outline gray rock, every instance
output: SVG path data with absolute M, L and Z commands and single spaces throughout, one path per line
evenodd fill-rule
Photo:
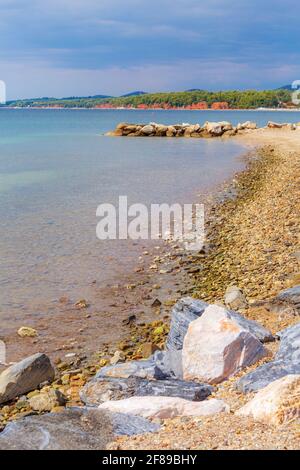
M 136 377 L 152 380 L 155 379 L 162 380 L 168 377 L 168 373 L 164 370 L 163 359 L 164 355 L 162 355 L 160 360 L 156 360 L 156 353 L 147 360 L 132 361 L 128 362 L 105 367 L 100 370 L 95 377 L 123 378 Z
M 263 343 L 274 341 L 275 339 L 271 332 L 255 321 L 247 319 L 238 313 L 234 311 L 230 310 L 230 316 L 236 320 L 236 321 L 239 325 L 250 333 L 254 335 L 257 339 Z
M 275 360 L 263 365 L 240 379 L 236 385 L 238 389 L 244 393 L 247 393 L 251 391 L 256 391 L 266 386 L 270 383 L 287 375 L 300 373 L 300 322 L 295 325 L 290 327 L 283 331 L 278 333 L 277 336 L 280 337 L 281 341 L 279 349 L 275 357 Z
M 147 135 L 151 135 L 154 131 L 155 130 L 153 126 L 151 125 L 147 125 L 143 127 L 142 126 L 141 132 L 142 134 Z
M 159 430 L 159 425 L 150 422 L 146 419 L 139 417 L 116 413 L 103 412 L 102 410 L 85 408 L 71 408 L 61 413 L 52 413 L 45 415 L 28 417 L 9 424 L 0 435 L 0 450 L 102 450 L 106 448 L 108 443 L 112 441 L 116 435 L 128 435 L 141 434 L 147 432 L 155 432 Z
M 165 360 L 168 364 L 167 368 L 169 369 L 174 377 L 182 378 L 183 374 L 182 369 L 182 351 L 184 338 L 187 332 L 189 324 L 201 316 L 208 304 L 202 301 L 187 297 L 179 300 L 173 308 L 169 335 L 166 342 L 166 353 Z
M 208 304 L 200 300 L 196 300 L 192 298 L 186 297 L 188 298 L 183 298 L 176 303 L 172 310 L 172 316 L 170 330 L 167 340 L 166 345 L 166 351 L 177 350 L 182 350 L 183 346 L 183 341 L 188 329 L 189 324 L 193 321 L 200 317 L 203 313 Z
M 288 303 L 289 304 L 295 306 L 300 312 L 300 285 L 284 290 L 276 297 L 277 300 Z
M 5 370 L 0 376 L 0 404 L 7 402 L 21 395 L 36 389 L 41 383 L 54 380 L 55 372 L 49 358 L 44 354 L 40 354 L 38 353 L 23 360 Z
M 132 377 L 127 379 L 120 379 L 96 378 L 87 383 L 80 392 L 81 399 L 87 406 L 97 406 L 104 402 L 111 400 L 118 400 L 135 396 L 159 396 L 178 397 L 193 401 L 201 401 L 206 399 L 214 391 L 213 387 L 205 384 L 181 381 L 179 380 L 170 380 L 150 381 L 136 377 Z

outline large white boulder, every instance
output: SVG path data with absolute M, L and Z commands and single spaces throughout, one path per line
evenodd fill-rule
M 300 418 L 300 375 L 288 375 L 271 383 L 267 386 L 259 391 L 254 398 L 239 410 L 235 413 L 238 415 L 243 416 L 250 416 L 259 421 L 274 425 L 279 425 L 284 423 L 293 421 Z
M 203 381 L 212 384 L 217 384 L 227 379 L 238 372 L 242 369 L 255 363 L 262 358 L 269 355 L 268 351 L 259 340 L 258 338 L 251 333 L 237 320 L 235 312 L 230 312 L 225 308 L 214 305 L 210 305 L 205 310 L 202 316 L 196 320 L 190 323 L 187 333 L 184 339 L 182 355 L 183 376 L 185 380 Z
M 229 407 L 222 400 L 212 399 L 199 402 L 194 402 L 176 397 L 170 397 L 144 396 L 142 397 L 133 397 L 126 399 L 115 401 L 109 401 L 104 403 L 99 406 L 99 409 L 114 412 L 140 416 L 146 418 L 154 418 L 169 419 L 181 416 L 205 416 L 230 411 Z

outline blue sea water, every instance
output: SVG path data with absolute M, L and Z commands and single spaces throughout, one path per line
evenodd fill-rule
M 300 113 L 240 111 L 151 111 L 101 110 L 22 110 L 0 109 L 0 323 L 13 321 L 17 316 L 36 314 L 49 303 L 65 294 L 77 298 L 85 296 L 87 286 L 95 279 L 104 284 L 126 270 L 131 256 L 131 246 L 128 242 L 100 241 L 96 238 L 96 209 L 99 204 L 107 202 L 116 204 L 120 195 L 127 195 L 130 203 L 192 203 L 197 192 L 207 193 L 244 166 L 240 156 L 244 149 L 233 141 L 226 141 L 198 139 L 133 139 L 111 138 L 103 135 L 122 121 L 147 123 L 152 121 L 169 124 L 179 122 L 202 123 L 207 120 L 228 120 L 234 123 L 252 120 L 263 126 L 269 120 L 284 122 L 300 122 Z

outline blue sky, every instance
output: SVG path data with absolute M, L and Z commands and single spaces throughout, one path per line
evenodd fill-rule
M 133 90 L 157 91 L 172 90 L 185 90 L 191 88 L 220 89 L 241 88 L 273 88 L 300 79 L 300 39 L 298 3 L 294 0 L 165 0 L 0 0 L 0 79 L 5 80 L 9 99 L 20 97 L 87 95 L 103 93 L 117 95 Z

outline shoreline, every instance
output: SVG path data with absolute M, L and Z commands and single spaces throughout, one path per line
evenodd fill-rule
M 10 110 L 59 110 L 57 111 L 66 110 L 81 110 L 114 111 L 123 111 L 121 110 L 130 111 L 180 111 L 215 112 L 285 112 L 300 113 L 300 108 L 293 108 L 295 109 L 287 108 L 240 108 L 232 109 L 234 108 L 222 109 L 210 109 L 212 108 L 203 109 L 174 108 L 170 109 L 166 108 L 151 108 L 145 109 L 133 108 L 119 107 L 113 108 L 83 107 L 43 107 L 20 107 L 4 106 L 0 106 L 0 112 L 1 109 Z
M 254 284 L 262 266 L 269 262 L 268 257 L 276 259 L 275 268 L 271 262 L 270 271 L 259 274 L 263 277 L 274 272 L 274 287 L 259 283 L 257 294 L 247 287 L 249 281 L 242 286 L 249 300 L 249 307 L 242 312 L 246 317 L 257 320 L 265 326 L 269 327 L 273 333 L 297 322 L 297 317 L 280 318 L 276 312 L 270 312 L 268 305 L 259 303 L 272 297 L 285 287 L 289 287 L 296 281 L 299 285 L 298 262 L 290 255 L 299 249 L 297 235 L 297 213 L 299 206 L 297 183 L 299 179 L 300 135 L 296 132 L 287 132 L 283 130 L 259 129 L 236 137 L 247 146 L 254 157 L 250 158 L 248 168 L 234 176 L 219 194 L 220 200 L 212 204 L 211 211 L 212 217 L 208 219 L 211 235 L 208 243 L 216 245 L 201 257 L 204 273 L 212 274 L 212 278 L 203 281 L 203 271 L 192 275 L 194 280 L 189 292 L 195 297 L 211 301 L 222 301 L 226 285 L 239 283 L 253 275 L 255 275 Z M 180 448 L 201 448 L 205 449 L 220 448 L 257 448 L 257 441 L 262 449 L 272 445 L 276 448 L 295 448 L 297 436 L 296 427 L 282 428 L 279 437 L 277 430 L 265 425 L 255 423 L 251 420 L 231 416 L 205 418 L 200 422 L 191 418 L 183 422 L 179 419 L 166 421 L 164 428 L 158 433 L 130 438 L 120 438 L 110 447 L 122 449 L 161 449 L 162 442 L 164 448 L 174 449 L 174 441 Z M 77 366 L 78 371 L 64 386 L 60 382 L 67 369 L 77 368 L 75 364 L 60 367 L 61 363 L 57 364 L 59 372 L 54 385 L 70 397 L 67 406 L 80 405 L 78 392 L 87 380 L 100 368 L 108 363 L 113 354 L 103 353 L 92 366 L 86 367 Z M 249 253 L 254 249 L 251 245 L 244 258 L 240 249 L 241 235 L 243 246 L 248 235 L 248 242 L 255 232 L 262 244 L 257 245 L 254 254 L 261 253 L 269 232 L 273 233 L 274 210 L 267 219 L 266 214 L 274 207 L 277 196 L 282 206 L 278 215 L 280 221 L 284 215 L 288 224 L 283 224 L 281 231 L 291 233 L 287 240 L 282 239 L 282 233 L 277 241 L 272 239 L 272 246 L 266 246 L 265 255 L 258 266 L 253 265 L 254 261 L 249 258 Z M 151 342 L 161 347 L 168 332 L 168 321 L 149 323 L 149 327 L 132 323 L 130 327 L 130 333 L 125 343 L 130 344 L 131 336 L 140 336 L 141 342 L 123 350 L 127 359 L 142 358 L 139 350 L 141 344 Z M 234 410 L 250 398 L 237 393 L 232 386 L 233 381 L 229 380 L 220 385 L 214 397 L 226 399 Z M 239 266 L 238 271 L 230 278 L 232 265 L 225 266 L 233 252 L 228 246 L 228 236 L 234 240 L 234 255 L 233 264 Z M 194 262 L 199 264 L 199 258 L 194 261 L 190 259 L 184 261 L 180 269 L 187 267 L 192 269 Z M 25 410 L 15 412 L 14 404 L 6 417 L 17 416 L 22 417 Z M 256 221 L 250 220 L 259 206 L 264 217 Z M 248 262 L 253 269 L 252 274 L 244 273 L 242 269 Z M 268 346 L 274 356 L 279 344 L 275 342 Z M 224 251 L 224 258 L 221 271 L 216 270 L 220 263 L 220 254 Z M 222 444 L 229 432 L 231 433 L 230 444 Z M 200 446 L 195 437 L 200 431 L 202 437 Z M 284 251 L 286 252 L 283 258 L 275 257 Z M 209 292 L 204 291 L 210 285 L 214 288 Z M 227 192 L 227 196 L 223 202 L 221 195 Z M 250 219 L 243 218 L 250 210 Z M 217 278 L 218 285 L 214 286 L 212 281 Z M 161 330 L 158 335 L 152 333 L 157 329 Z M 286 188 L 287 181 L 290 187 L 287 195 Z M 225 233 L 220 231 L 220 227 L 225 227 Z M 278 263 L 283 269 L 278 273 Z M 241 377 L 253 367 L 241 373 Z

